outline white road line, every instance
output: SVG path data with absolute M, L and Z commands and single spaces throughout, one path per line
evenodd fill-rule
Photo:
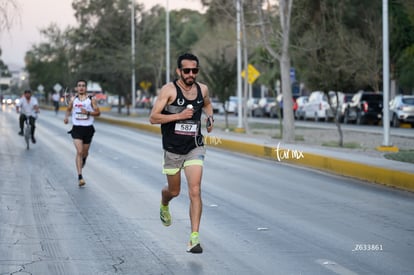
M 337 274 L 344 275 L 356 275 L 359 273 L 356 273 L 344 267 L 333 261 L 332 261 L 325 259 L 317 259 L 316 262 L 321 265 L 325 268 Z

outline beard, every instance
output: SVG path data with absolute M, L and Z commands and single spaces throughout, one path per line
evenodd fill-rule
M 190 77 L 184 78 L 186 77 L 181 76 L 181 78 L 185 85 L 190 86 L 191 86 L 195 83 L 196 79 L 195 77 Z

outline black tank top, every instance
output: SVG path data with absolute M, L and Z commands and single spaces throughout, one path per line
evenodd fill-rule
M 177 92 L 176 99 L 171 104 L 166 106 L 162 112 L 162 114 L 172 114 L 179 113 L 185 109 L 190 103 L 193 107 L 194 111 L 193 117 L 188 120 L 183 120 L 166 123 L 161 125 L 162 138 L 163 144 L 163 149 L 170 152 L 178 154 L 186 154 L 196 147 L 204 145 L 203 141 L 203 137 L 201 133 L 201 121 L 202 109 L 204 105 L 204 101 L 199 83 L 195 83 L 197 88 L 197 97 L 193 100 L 189 100 L 185 98 L 180 88 L 174 80 L 174 83 Z

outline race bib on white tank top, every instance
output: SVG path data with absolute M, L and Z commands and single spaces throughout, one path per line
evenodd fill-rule
M 92 125 L 94 121 L 94 117 L 83 113 L 82 112 L 81 110 L 84 109 L 89 112 L 93 112 L 92 102 L 90 98 L 88 96 L 85 100 L 81 100 L 77 97 L 76 96 L 73 102 L 72 117 L 72 124 L 78 126 L 88 126 Z

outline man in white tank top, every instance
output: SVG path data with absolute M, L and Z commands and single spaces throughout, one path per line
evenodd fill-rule
M 82 175 L 82 169 L 85 165 L 89 150 L 95 130 L 93 125 L 94 117 L 100 115 L 100 110 L 94 97 L 88 96 L 87 93 L 87 82 L 84 80 L 78 80 L 75 88 L 77 92 L 76 96 L 72 98 L 67 108 L 64 120 L 65 125 L 69 122 L 68 118 L 71 114 L 73 127 L 68 133 L 71 134 L 76 150 L 76 165 L 78 176 L 79 186 L 83 186 L 86 183 Z

